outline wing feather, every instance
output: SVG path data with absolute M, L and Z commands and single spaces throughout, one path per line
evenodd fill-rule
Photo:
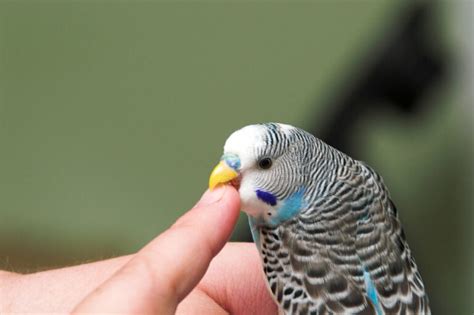
M 260 249 L 264 265 L 264 270 L 272 293 L 286 314 L 392 314 L 397 313 L 430 314 L 428 300 L 417 268 L 407 243 L 397 215 L 396 209 L 379 175 L 367 166 L 354 160 L 337 180 L 333 193 L 312 201 L 313 207 L 304 210 L 297 216 L 277 227 L 260 227 L 261 245 Z M 366 273 L 375 290 L 372 299 L 368 293 Z

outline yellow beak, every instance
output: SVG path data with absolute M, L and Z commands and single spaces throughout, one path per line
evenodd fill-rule
M 216 186 L 220 184 L 224 184 L 228 183 L 234 179 L 238 177 L 238 173 L 233 169 L 227 165 L 228 164 L 223 161 L 221 161 L 213 170 L 210 176 L 209 181 L 209 187 L 212 191 Z

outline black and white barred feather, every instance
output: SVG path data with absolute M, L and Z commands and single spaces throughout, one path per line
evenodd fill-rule
M 265 275 L 270 289 L 283 314 L 431 314 L 425 289 L 399 220 L 396 208 L 381 177 L 367 165 L 338 151 L 301 129 L 282 130 L 278 124 L 265 124 L 266 129 L 265 144 L 256 155 L 277 157 L 278 165 L 270 175 L 259 178 L 259 185 L 269 188 L 280 199 L 288 198 L 299 187 L 304 187 L 304 205 L 299 214 L 277 225 L 261 223 L 256 226 L 260 251 Z

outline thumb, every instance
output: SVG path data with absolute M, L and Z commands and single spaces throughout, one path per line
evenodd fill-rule
M 196 206 L 181 217 L 173 226 L 153 240 L 141 250 L 123 267 L 119 271 L 93 292 L 76 308 L 75 312 L 108 312 L 173 314 L 178 304 L 199 282 L 204 275 L 212 259 L 222 248 L 230 236 L 239 214 L 240 201 L 237 191 L 233 187 L 225 186 L 206 192 Z

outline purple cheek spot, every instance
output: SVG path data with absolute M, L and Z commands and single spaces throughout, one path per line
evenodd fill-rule
M 277 203 L 277 198 L 272 194 L 268 192 L 262 190 L 258 190 L 257 188 L 256 193 L 257 197 L 264 202 L 272 206 L 275 206 Z

